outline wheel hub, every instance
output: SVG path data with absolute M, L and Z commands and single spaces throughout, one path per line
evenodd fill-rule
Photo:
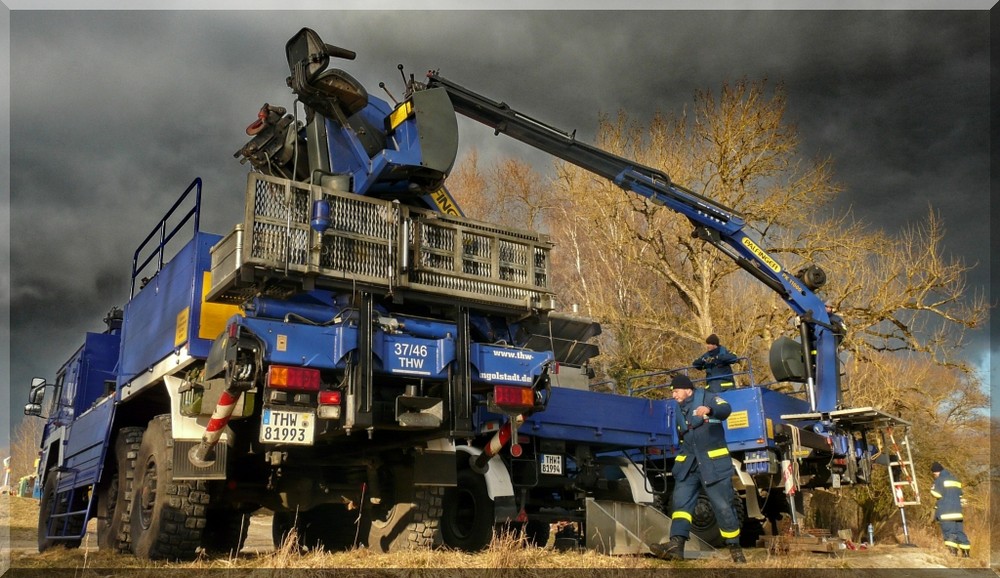
M 140 522 L 144 530 L 151 526 L 153 510 L 156 502 L 156 493 L 157 481 L 156 464 L 154 460 L 150 460 L 147 464 L 144 477 L 143 484 L 140 494 Z

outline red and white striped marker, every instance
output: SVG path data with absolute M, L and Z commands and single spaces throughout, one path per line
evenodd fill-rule
M 215 459 L 207 459 L 212 450 L 218 443 L 224 430 L 234 411 L 236 403 L 241 395 L 241 390 L 228 389 L 223 391 L 199 444 L 193 447 L 188 454 L 189 460 L 194 466 L 204 468 L 215 464 Z

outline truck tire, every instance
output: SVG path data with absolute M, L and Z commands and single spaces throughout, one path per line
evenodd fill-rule
M 202 546 L 207 553 L 229 555 L 235 554 L 242 550 L 248 535 L 251 515 L 251 511 L 235 510 L 209 509 L 206 513 L 206 521 L 202 536 Z
M 725 541 L 721 536 L 718 523 L 710 502 L 708 498 L 704 493 L 700 493 L 692 517 L 691 533 L 695 535 L 710 545 L 718 548 L 725 546 Z M 741 528 L 740 541 L 743 545 L 743 529 L 746 525 L 746 507 L 742 498 L 736 493 L 733 500 L 734 510 Z M 753 536 L 753 543 L 755 543 L 758 536 Z
M 69 511 L 69 503 L 67 495 L 57 498 L 56 494 L 57 480 L 57 469 L 51 469 L 46 476 L 46 480 L 41 495 L 39 505 L 38 532 L 37 540 L 39 553 L 56 546 L 62 546 L 66 548 L 78 548 L 81 544 L 81 539 L 65 540 L 52 539 L 47 537 L 49 523 L 52 515 L 64 513 Z M 77 523 L 73 527 L 67 528 L 68 532 L 76 533 L 82 529 L 81 524 Z M 54 524 L 60 523 L 57 518 Z
M 468 552 L 481 551 L 490 545 L 494 531 L 495 513 L 493 500 L 489 497 L 485 477 L 469 469 L 462 469 L 457 473 L 457 486 L 444 490 L 441 524 L 441 534 L 444 545 Z
M 723 547 L 724 541 L 721 537 L 717 520 L 714 511 L 708 498 L 704 493 L 699 493 L 692 517 L 690 532 L 713 547 Z
M 140 558 L 184 560 L 193 559 L 200 544 L 206 521 L 206 513 L 209 497 L 206 480 L 173 480 L 173 444 L 170 415 L 160 415 L 151 420 L 143 436 L 136 463 L 136 474 L 131 508 L 130 537 L 134 553 Z
M 717 548 L 724 546 L 725 541 L 721 535 L 714 511 L 706 494 L 700 492 L 693 512 L 690 533 L 710 545 Z M 662 494 L 657 494 L 654 499 L 654 505 L 667 516 L 673 515 L 672 490 Z M 747 526 L 746 506 L 742 498 L 737 493 L 734 497 L 733 504 L 736 514 L 741 526 L 741 545 L 745 541 L 743 537 L 743 528 Z M 759 537 L 758 533 L 753 539 L 754 544 Z
M 439 527 L 441 518 L 444 488 L 436 487 L 417 487 L 414 491 L 412 502 L 399 502 L 392 506 L 384 519 L 372 519 L 368 542 L 370 548 L 385 553 L 415 549 L 425 549 L 435 547 L 441 544 L 441 532 Z
M 116 437 L 114 451 L 114 458 L 109 464 L 111 471 L 108 480 L 99 487 L 97 498 L 97 540 L 99 549 L 107 549 L 122 553 L 130 550 L 128 523 L 135 471 L 135 464 L 144 429 L 137 427 L 127 427 L 120 430 Z

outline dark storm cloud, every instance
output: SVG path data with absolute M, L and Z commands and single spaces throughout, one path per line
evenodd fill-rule
M 291 107 L 284 42 L 302 26 L 313 27 L 328 42 L 356 50 L 357 61 L 335 61 L 377 96 L 387 98 L 377 85 L 382 80 L 397 97 L 403 92 L 397 64 L 419 77 L 430 67 L 443 75 L 590 142 L 600 114 L 625 110 L 640 119 L 690 106 L 693 93 L 744 77 L 784 83 L 788 93 L 789 121 L 798 125 L 804 155 L 834 158 L 837 180 L 846 185 L 842 203 L 871 225 L 893 233 L 923 217 L 930 203 L 944 214 L 949 233 L 947 250 L 981 266 L 970 278 L 974 286 L 988 288 L 988 12 L 550 12 L 41 12 L 11 12 L 11 368 L 12 406 L 19 408 L 32 375 L 51 377 L 89 331 L 101 331 L 104 312 L 128 298 L 131 252 L 173 200 L 196 175 L 204 179 L 203 229 L 224 234 L 241 215 L 246 169 L 231 156 L 248 138 L 242 132 L 264 102 Z M 489 130 L 461 122 L 462 147 L 476 147 L 482 155 L 518 154 L 545 168 L 551 160 Z

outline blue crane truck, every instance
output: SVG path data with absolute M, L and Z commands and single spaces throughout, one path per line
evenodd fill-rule
M 303 122 L 279 107 L 265 105 L 247 131 L 250 140 L 234 155 L 249 164 L 243 219 L 225 236 L 200 230 L 202 183 L 196 178 L 140 243 L 132 256 L 130 299 L 107 315 L 105 331 L 91 333 L 50 382 L 34 379 L 25 414 L 46 417 L 39 466 L 41 493 L 38 549 L 81 544 L 89 520 L 96 518 L 98 546 L 151 559 L 186 559 L 200 552 L 237 552 L 246 540 L 250 514 L 264 507 L 273 511 L 272 534 L 277 546 L 294 530 L 301 546 L 337 549 L 359 544 L 384 551 L 441 544 L 473 548 L 462 522 L 465 502 L 457 491 L 473 466 L 485 473 L 494 520 L 529 528 L 541 540 L 549 527 L 526 517 L 531 507 L 519 493 L 524 459 L 510 472 L 489 444 L 503 430 L 518 441 L 517 424 L 550 404 L 584 407 L 595 397 L 617 397 L 617 408 L 646 422 L 650 433 L 637 436 L 631 427 L 611 443 L 634 447 L 667 435 L 664 414 L 650 414 L 648 401 L 587 391 L 587 362 L 598 350 L 587 341 L 601 330 L 594 322 L 555 311 L 547 236 L 466 219 L 443 185 L 457 152 L 457 119 L 445 90 L 420 91 L 394 106 L 370 95 L 345 72 L 327 68 L 329 56 L 354 57 L 351 52 L 323 43 L 311 30 L 303 30 L 286 44 L 290 86 L 305 112 Z M 644 480 L 635 465 L 595 458 L 605 445 L 567 444 L 562 450 L 576 452 L 562 478 L 575 477 L 577 492 L 636 499 L 619 488 L 621 479 L 633 480 L 642 499 Z
M 34 379 L 25 414 L 46 416 L 38 473 L 41 490 L 38 548 L 80 545 L 89 519 L 97 519 L 98 546 L 147 558 L 185 559 L 198 553 L 239 551 L 246 538 L 250 514 L 263 507 L 273 511 L 272 536 L 278 546 L 294 531 L 301 545 L 334 549 L 363 545 L 383 551 L 440 545 L 471 550 L 485 548 L 497 527 L 523 528 L 532 543 L 545 543 L 551 521 L 579 521 L 588 545 L 612 552 L 641 551 L 645 543 L 665 537 L 670 521 L 649 506 L 658 502 L 669 514 L 669 463 L 677 448 L 672 401 L 590 391 L 588 361 L 599 352 L 589 341 L 601 331 L 594 321 L 556 311 L 549 269 L 550 241 L 542 234 L 468 220 L 443 185 L 457 154 L 457 111 L 688 215 L 700 237 L 716 245 L 785 298 L 801 320 L 801 343 L 785 339 L 771 352 L 775 378 L 806 382 L 808 401 L 757 386 L 726 393 L 735 410 L 727 428 L 747 523 L 761 518 L 760 495 L 781 485 L 781 460 L 794 459 L 803 488 L 864 483 L 870 458 L 867 435 L 890 417 L 870 408 L 842 410 L 833 330 L 811 283 L 823 276 L 816 268 L 791 276 L 742 233 L 739 215 L 670 182 L 666 175 L 608 154 L 431 73 L 425 83 L 410 78 L 402 101 L 391 104 L 371 95 L 345 71 L 329 68 L 330 57 L 354 59 L 354 52 L 324 43 L 314 31 L 304 28 L 285 45 L 295 110 L 265 104 L 246 132 L 251 138 L 234 156 L 250 163 L 243 219 L 225 236 L 200 231 L 201 180 L 193 181 L 132 255 L 130 300 L 107 315 L 105 332 L 87 334 L 82 347 L 59 369 L 53 383 Z M 710 511 L 699 534 L 713 541 Z
M 515 110 L 504 102 L 497 102 L 445 78 L 432 69 L 423 83 L 410 82 L 410 91 L 445 89 L 456 111 L 481 124 L 606 179 L 626 190 L 687 217 L 693 228 L 692 236 L 712 245 L 780 297 L 794 312 L 799 339 L 781 335 L 771 346 L 768 360 L 774 383 L 789 382 L 804 390 L 804 396 L 785 394 L 754 382 L 751 371 L 748 386 L 721 393 L 733 410 L 724 424 L 728 450 L 735 467 L 736 509 L 742 521 L 741 542 L 753 546 L 762 531 L 761 521 L 789 513 L 796 531 L 803 530 L 796 516 L 800 490 L 837 488 L 871 482 L 873 463 L 888 466 L 892 495 L 905 524 L 904 506 L 920 504 L 908 435 L 909 422 L 873 407 L 847 408 L 842 397 L 840 358 L 837 353 L 844 328 L 831 316 L 816 291 L 826 284 L 826 274 L 818 265 L 807 265 L 792 274 L 744 232 L 745 220 L 734 210 L 673 182 L 667 174 L 576 140 L 575 136 Z M 639 463 L 659 508 L 670 515 L 671 469 L 678 442 L 674 427 L 677 405 L 671 400 L 661 401 L 669 429 L 667 446 L 651 443 L 631 449 L 615 448 L 632 463 Z M 606 427 L 629 429 L 613 416 L 600 417 L 594 424 L 585 413 L 570 405 L 528 418 L 538 446 L 564 439 L 582 441 L 588 431 L 596 439 Z M 693 514 L 692 532 L 709 545 L 721 545 L 722 539 L 707 497 L 702 495 Z M 629 396 L 662 390 L 672 375 L 692 369 L 682 368 L 631 377 L 624 391 Z M 586 536 L 589 545 L 597 542 L 591 527 Z

